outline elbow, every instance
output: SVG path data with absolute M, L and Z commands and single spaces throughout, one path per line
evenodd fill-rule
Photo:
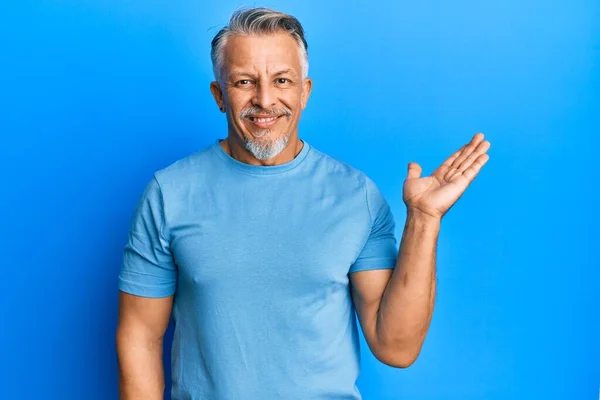
M 414 364 L 418 357 L 420 353 L 421 347 L 420 346 L 411 349 L 403 348 L 383 348 L 373 355 L 379 360 L 379 361 L 389 366 L 396 368 L 404 369 L 409 367 Z
M 391 367 L 395 368 L 404 369 L 409 367 L 416 361 L 416 357 L 404 356 L 405 355 L 399 356 L 382 355 L 384 356 L 375 356 L 379 361 Z

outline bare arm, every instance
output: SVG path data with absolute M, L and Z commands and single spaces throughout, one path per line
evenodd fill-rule
M 173 296 L 161 298 L 146 298 L 120 292 L 119 303 L 119 321 L 116 335 L 117 351 L 120 374 L 119 378 L 120 390 L 120 396 L 122 400 L 162 400 L 164 396 L 164 372 L 162 363 L 163 345 L 163 338 L 170 318 L 173 301 Z
M 408 367 L 415 361 L 420 352 L 431 321 L 434 306 L 436 287 L 436 247 L 442 217 L 459 198 L 489 158 L 486 153 L 490 146 L 489 141 L 483 141 L 483 134 L 476 134 L 471 141 L 448 158 L 431 176 L 421 178 L 421 167 L 415 163 L 409 163 L 408 175 L 404 185 L 404 200 L 407 206 L 407 218 L 396 263 L 394 270 L 379 270 L 355 272 L 350 275 L 353 299 L 365 337 L 374 355 L 381 361 L 391 366 Z
M 410 214 L 407 219 L 396 265 L 394 270 L 377 270 L 356 272 L 351 275 L 354 302 L 365 337 L 373 354 L 381 361 L 389 365 L 402 368 L 410 366 L 416 359 L 421 349 L 430 324 L 434 306 L 435 292 L 435 249 L 440 223 L 430 218 Z

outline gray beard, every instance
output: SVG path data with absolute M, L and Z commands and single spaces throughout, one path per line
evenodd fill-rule
M 285 134 L 273 141 L 266 141 L 258 139 L 245 139 L 245 145 L 246 149 L 251 152 L 256 159 L 261 160 L 266 160 L 271 159 L 277 156 L 287 146 L 289 139 L 288 135 Z

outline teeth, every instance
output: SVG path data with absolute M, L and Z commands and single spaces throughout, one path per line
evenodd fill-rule
M 266 122 L 270 122 L 276 119 L 278 117 L 264 118 L 256 118 L 254 117 L 253 119 L 254 121 L 263 123 Z

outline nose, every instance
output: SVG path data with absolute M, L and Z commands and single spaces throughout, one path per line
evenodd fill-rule
M 256 85 L 255 94 L 253 100 L 253 105 L 261 107 L 263 109 L 268 109 L 276 105 L 277 101 L 277 97 L 276 88 L 273 87 L 266 82 L 261 82 Z

